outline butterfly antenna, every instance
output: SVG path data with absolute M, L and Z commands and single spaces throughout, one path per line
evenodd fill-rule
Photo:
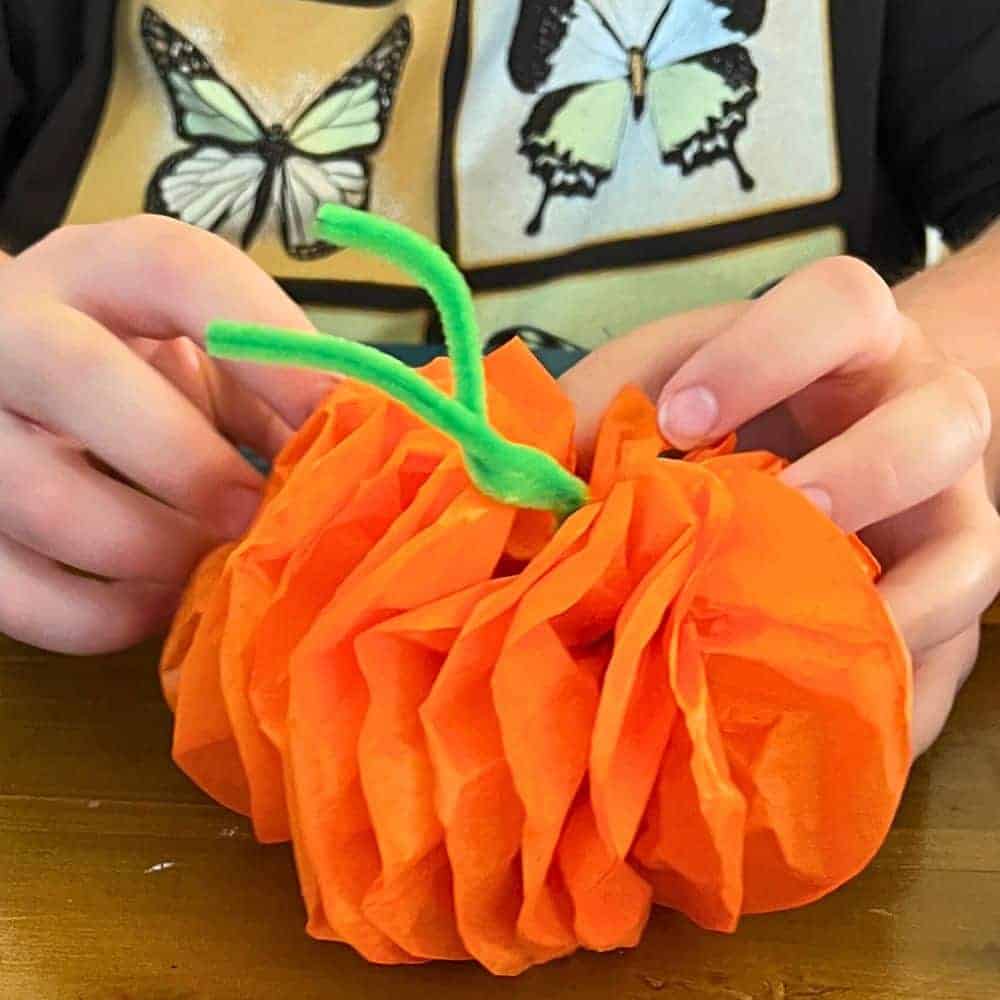
M 595 5 L 591 0 L 586 1 L 599 21 L 604 28 L 624 52 L 628 52 L 628 46 L 624 43 L 619 35 L 609 21 Z
M 673 4 L 673 0 L 665 0 L 667 1 L 650 31 L 646 41 L 643 47 L 643 54 L 647 53 L 662 24 L 670 10 Z

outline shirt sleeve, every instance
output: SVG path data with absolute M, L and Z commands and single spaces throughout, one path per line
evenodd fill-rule
M 1000 214 L 1000 4 L 995 0 L 890 0 L 886 25 L 880 108 L 881 145 L 895 184 L 928 225 L 937 226 L 953 248 L 973 239 Z

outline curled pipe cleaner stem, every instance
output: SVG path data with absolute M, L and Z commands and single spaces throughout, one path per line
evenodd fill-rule
M 440 309 L 455 372 L 456 396 L 449 397 L 401 362 L 375 348 L 332 336 L 311 334 L 256 325 L 221 321 L 210 324 L 207 337 L 209 351 L 219 357 L 310 367 L 338 372 L 376 387 L 397 399 L 423 420 L 450 436 L 461 448 L 470 478 L 483 493 L 513 506 L 550 510 L 563 519 L 588 501 L 587 486 L 543 451 L 506 440 L 489 423 L 486 411 L 485 381 L 471 295 L 459 272 L 439 248 L 405 228 L 363 212 L 336 206 L 323 206 L 317 228 L 323 238 L 384 255 L 427 283 L 427 289 Z
M 392 263 L 415 279 L 430 295 L 440 315 L 448 353 L 452 361 L 455 384 L 455 400 L 474 413 L 486 416 L 486 393 L 479 332 L 472 296 L 464 277 L 453 262 L 441 248 L 413 231 L 378 216 L 338 205 L 326 204 L 319 209 L 316 221 L 316 233 L 331 244 L 368 251 Z

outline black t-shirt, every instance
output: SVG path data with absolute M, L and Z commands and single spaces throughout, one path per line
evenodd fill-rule
M 426 334 L 426 300 L 391 272 L 326 254 L 309 239 L 303 218 L 319 200 L 341 200 L 391 214 L 434 237 L 459 259 L 492 324 L 533 321 L 586 345 L 653 315 L 744 291 L 806 260 L 841 250 L 867 259 L 891 280 L 921 262 L 926 225 L 937 226 L 953 246 L 976 236 L 1000 211 L 1000 9 L 994 0 L 642 0 L 623 5 L 603 0 L 329 0 L 265 0 L 261 2 L 162 0 L 147 8 L 133 0 L 0 0 L 0 237 L 16 251 L 65 221 L 87 221 L 146 209 L 175 215 L 230 235 L 307 304 L 349 314 L 361 335 L 417 340 Z

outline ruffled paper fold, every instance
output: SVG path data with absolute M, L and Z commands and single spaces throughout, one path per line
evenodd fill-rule
M 798 906 L 827 893 L 858 872 L 879 848 L 898 803 L 909 765 L 910 672 L 906 652 L 873 583 L 878 570 L 866 550 L 775 477 L 783 463 L 766 453 L 732 454 L 732 444 L 665 461 L 652 405 L 637 390 L 623 392 L 603 420 L 591 476 L 592 502 L 556 528 L 549 515 L 514 511 L 482 496 L 469 483 L 455 445 L 375 390 L 348 382 L 333 393 L 279 457 L 261 512 L 244 540 L 208 555 L 194 576 L 163 655 L 163 685 L 176 714 L 174 759 L 210 796 L 250 817 L 262 842 L 292 839 L 311 935 L 348 942 L 373 962 L 475 958 L 495 973 L 510 974 L 581 948 L 608 949 L 635 945 L 654 902 L 682 910 L 704 927 L 731 931 L 742 913 Z M 486 359 L 491 419 L 502 435 L 539 447 L 572 468 L 573 408 L 528 352 L 517 341 Z M 447 388 L 448 365 L 437 361 L 423 374 Z

